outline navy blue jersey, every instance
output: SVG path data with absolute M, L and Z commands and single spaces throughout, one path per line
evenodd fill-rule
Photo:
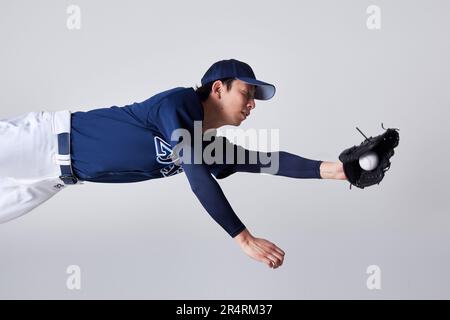
M 176 168 L 168 157 L 173 149 L 170 143 L 170 131 L 174 127 L 180 127 L 184 121 L 183 116 L 191 121 L 203 119 L 203 109 L 193 89 L 175 88 L 156 95 L 142 102 L 120 107 L 115 106 L 108 108 L 95 109 L 87 112 L 78 112 L 72 113 L 72 129 L 71 133 L 72 161 L 74 172 L 80 179 L 97 182 L 112 182 L 123 183 L 140 181 L 168 176 L 180 172 L 182 168 Z
M 179 87 L 158 94 L 144 101 L 121 107 L 115 106 L 88 111 L 72 113 L 71 134 L 71 154 L 74 174 L 81 180 L 110 183 L 127 183 L 171 176 L 178 173 L 185 172 L 194 193 L 213 219 L 222 226 L 232 238 L 246 228 L 234 212 L 213 175 L 218 179 L 224 178 L 236 172 L 258 172 L 267 165 L 259 162 L 253 164 L 247 163 L 237 163 L 236 159 L 231 163 L 222 162 L 210 164 L 177 163 L 171 155 L 178 140 L 170 140 L 174 130 L 181 128 L 187 130 L 194 137 L 194 121 L 203 121 L 203 108 L 200 100 L 193 88 L 183 88 Z M 321 161 L 307 159 L 285 152 L 277 152 L 279 159 L 279 170 L 276 175 L 300 178 L 320 178 L 319 168 Z M 244 152 L 247 159 L 254 153 L 263 154 L 259 152 L 246 150 L 239 146 L 232 145 L 235 155 L 239 154 L 237 148 Z M 217 137 L 223 145 L 231 143 L 225 138 Z M 211 142 L 202 142 L 203 148 Z M 263 153 L 267 156 L 271 153 Z

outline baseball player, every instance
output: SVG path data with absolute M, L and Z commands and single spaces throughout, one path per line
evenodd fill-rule
M 229 142 L 226 138 L 215 136 L 214 130 L 225 125 L 239 126 L 250 114 L 255 107 L 255 100 L 268 100 L 275 95 L 274 85 L 256 79 L 254 72 L 248 64 L 234 59 L 217 61 L 206 72 L 201 80 L 201 87 L 195 88 L 178 87 L 155 95 L 145 101 L 121 107 L 114 106 L 82 112 L 61 111 L 55 112 L 32 112 L 13 118 L 0 120 L 0 222 L 5 222 L 18 217 L 30 211 L 67 187 L 82 185 L 84 181 L 106 183 L 128 183 L 166 177 L 184 172 L 194 193 L 209 214 L 240 246 L 246 254 L 272 268 L 277 268 L 283 264 L 284 252 L 270 241 L 253 236 L 232 209 L 217 181 L 237 172 L 261 172 L 270 165 L 260 160 L 277 157 L 278 167 L 274 175 L 306 179 L 332 179 L 347 180 L 341 163 L 308 159 L 286 152 L 267 152 L 251 151 Z M 224 158 L 232 151 L 231 161 L 219 161 L 212 163 L 189 161 L 194 159 L 197 153 L 193 141 L 186 139 L 183 133 L 195 134 L 196 123 L 201 123 L 201 134 L 212 134 L 209 141 L 202 141 L 200 150 L 205 150 L 211 143 L 222 144 L 225 148 Z M 245 161 L 239 161 L 237 154 L 241 154 Z

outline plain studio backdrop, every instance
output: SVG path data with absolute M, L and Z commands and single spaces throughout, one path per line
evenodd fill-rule
M 69 187 L 27 215 L 0 226 L 0 298 L 87 299 L 95 298 L 182 299 L 341 299 L 450 298 L 450 225 L 448 193 L 450 74 L 450 1 L 234 1 L 44 1 L 2 1 L 0 5 L 0 118 L 6 118 L 32 111 L 81 111 L 140 102 L 157 93 L 174 87 L 199 85 L 203 73 L 216 60 L 235 58 L 250 63 L 258 78 L 275 84 L 278 90 L 273 100 L 260 102 L 241 128 L 279 129 L 279 149 L 314 159 L 336 161 L 341 150 L 363 141 L 355 126 L 371 137 L 383 132 L 382 126 L 400 128 L 400 144 L 382 184 L 361 190 L 343 181 L 294 179 L 241 172 L 219 182 L 235 211 L 253 234 L 272 241 L 286 251 L 285 264 L 276 271 L 246 256 L 222 228 L 212 220 L 191 191 L 184 173 L 170 178 L 127 184 L 91 184 Z M 81 290 L 67 288 L 68 266 L 77 265 L 81 271 Z M 380 8 L 380 29 L 368 29 L 372 4 Z M 376 265 L 381 287 L 371 291 L 367 285 L 372 265 Z M 80 9 L 81 29 L 69 29 L 73 13 L 71 4 Z

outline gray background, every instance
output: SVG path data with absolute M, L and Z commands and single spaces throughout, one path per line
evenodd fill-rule
M 273 241 L 286 251 L 285 265 L 275 271 L 247 257 L 233 240 L 209 217 L 193 194 L 184 175 L 132 184 L 89 184 L 66 189 L 26 216 L 0 226 L 0 297 L 5 299 L 28 298 L 89 299 L 93 298 L 200 299 L 339 299 L 450 298 L 450 278 L 448 178 L 449 139 L 450 67 L 450 1 L 224 1 L 55 1 L 2 1 L 0 5 L 0 105 L 2 118 L 31 111 L 86 110 L 141 101 L 160 91 L 177 86 L 195 86 L 212 62 L 233 57 L 251 63 L 258 78 L 277 84 L 277 94 L 272 101 L 260 102 L 242 128 L 280 129 L 280 149 L 315 159 L 335 161 L 340 151 L 361 141 L 356 125 L 369 135 L 382 133 L 380 123 L 400 129 L 401 140 L 389 172 L 381 185 L 366 189 L 349 189 L 347 182 L 327 180 L 300 180 L 273 176 L 241 173 L 219 182 L 234 209 L 253 234 Z M 82 290 L 72 292 L 66 288 L 66 267 L 73 264 L 81 266 Z M 80 5 L 82 17 L 81 30 L 68 30 L 66 8 L 71 4 Z M 373 263 L 381 268 L 382 290 L 368 290 L 366 268 Z M 381 8 L 381 30 L 368 30 L 366 8 L 373 3 Z

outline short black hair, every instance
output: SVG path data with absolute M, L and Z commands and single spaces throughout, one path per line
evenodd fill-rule
M 212 90 L 212 86 L 215 81 L 218 81 L 216 80 L 212 82 L 211 82 L 199 87 L 197 85 L 195 91 L 198 95 L 201 101 L 203 102 L 207 100 Z M 221 79 L 217 79 L 220 81 L 225 85 L 228 92 L 231 89 L 233 81 L 237 79 L 234 78 L 225 78 Z

